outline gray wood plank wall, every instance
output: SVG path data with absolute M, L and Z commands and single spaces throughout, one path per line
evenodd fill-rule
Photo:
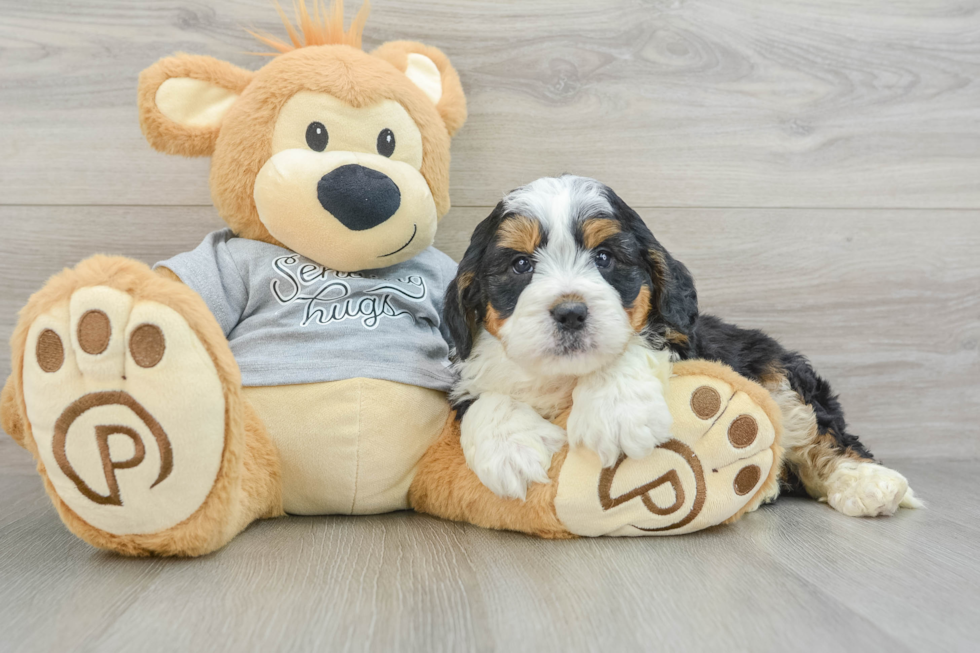
M 469 96 L 470 119 L 454 143 L 451 210 L 436 243 L 458 259 L 473 228 L 505 191 L 538 177 L 566 171 L 595 176 L 610 184 L 648 220 L 657 235 L 696 275 L 704 308 L 747 326 L 761 327 L 809 355 L 840 392 L 854 427 L 873 451 L 902 471 L 932 506 L 886 519 L 854 520 L 809 501 L 787 498 L 730 526 L 683 538 L 546 542 L 405 513 L 373 517 L 288 518 L 257 523 L 216 554 L 196 560 L 130 560 L 95 551 L 62 527 L 24 451 L 0 436 L 0 649 L 7 650 L 610 650 L 974 650 L 976 639 L 978 505 L 973 495 L 980 438 L 980 2 L 956 0 L 494 0 L 375 0 L 364 44 L 407 38 L 439 46 L 453 59 Z M 282 33 L 268 0 L 0 0 L 0 338 L 8 338 L 20 308 L 48 276 L 94 252 L 127 254 L 149 263 L 190 248 L 221 223 L 209 201 L 206 161 L 168 157 L 151 150 L 139 133 L 134 96 L 138 71 L 174 51 L 209 54 L 253 69 L 262 63 L 244 26 Z M 0 347 L 0 375 L 9 371 L 9 352 Z
M 976 3 L 872 0 L 868 2 L 742 1 L 476 2 L 376 0 L 365 34 L 365 47 L 404 37 L 439 46 L 452 57 L 468 94 L 471 118 L 453 144 L 452 211 L 443 221 L 437 244 L 456 258 L 463 252 L 471 229 L 505 191 L 537 177 L 568 171 L 597 177 L 611 185 L 646 218 L 662 242 L 692 268 L 706 309 L 748 326 L 762 327 L 810 356 L 840 391 L 855 429 L 879 456 L 976 457 L 980 451 L 980 130 L 980 13 Z M 125 253 L 150 262 L 190 248 L 220 222 L 209 202 L 206 161 L 169 157 L 152 151 L 140 135 L 134 103 L 138 71 L 173 51 L 209 54 L 253 69 L 264 61 L 249 53 L 262 49 L 241 28 L 282 32 L 268 1 L 102 0 L 66 5 L 55 0 L 1 1 L 0 17 L 0 335 L 9 336 L 17 310 L 50 274 L 94 252 Z M 9 371 L 9 351 L 1 352 L 0 367 Z

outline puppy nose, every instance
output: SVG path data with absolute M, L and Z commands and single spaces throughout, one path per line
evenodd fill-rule
M 579 330 L 584 327 L 588 312 L 587 304 L 580 302 L 566 301 L 558 304 L 551 309 L 551 313 L 560 328 L 564 330 L 575 331 Z
M 384 222 L 396 212 L 400 205 L 400 190 L 393 180 L 381 172 L 360 165 L 349 164 L 337 168 L 322 177 L 317 184 L 317 194 L 321 206 L 351 231 L 362 231 L 372 228 Z

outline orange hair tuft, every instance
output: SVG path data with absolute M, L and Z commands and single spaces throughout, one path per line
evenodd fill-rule
M 245 30 L 261 42 L 277 50 L 277 52 L 259 53 L 268 56 L 275 56 L 303 47 L 321 45 L 347 45 L 360 49 L 362 45 L 362 34 L 370 9 L 369 0 L 365 0 L 348 30 L 344 32 L 344 15 L 343 0 L 333 0 L 328 10 L 323 0 L 312 0 L 312 14 L 307 6 L 306 0 L 294 0 L 294 8 L 296 19 L 296 26 L 294 26 L 277 0 L 272 0 L 287 31 L 291 44 L 270 35 Z

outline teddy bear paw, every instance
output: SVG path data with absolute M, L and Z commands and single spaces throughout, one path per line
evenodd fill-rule
M 210 355 L 188 322 L 172 308 L 154 301 L 136 300 L 128 293 L 106 285 L 78 288 L 54 304 L 30 324 L 23 359 L 23 392 L 27 415 L 44 472 L 58 497 L 80 518 L 97 529 L 116 535 L 157 533 L 179 523 L 195 512 L 206 500 L 219 473 L 225 442 L 225 402 L 222 384 Z
M 666 397 L 674 419 L 670 438 L 642 460 L 621 455 L 612 467 L 604 467 L 597 454 L 584 447 L 570 448 L 559 475 L 555 506 L 558 517 L 568 530 L 577 535 L 662 535 L 686 533 L 721 523 L 752 509 L 773 495 L 776 485 L 772 471 L 779 451 L 773 422 L 763 408 L 745 391 L 724 380 L 721 371 L 717 377 L 707 373 L 679 375 L 671 378 Z M 747 380 L 732 381 L 750 384 Z

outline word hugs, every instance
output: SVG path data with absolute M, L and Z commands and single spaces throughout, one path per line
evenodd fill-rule
M 347 320 L 358 320 L 368 329 L 375 329 L 382 319 L 406 316 L 415 322 L 416 316 L 405 303 L 420 303 L 428 296 L 425 281 L 420 275 L 410 275 L 403 278 L 388 278 L 364 272 L 339 272 L 311 262 L 297 253 L 276 258 L 273 262 L 273 278 L 270 283 L 270 289 L 276 301 L 284 306 L 299 304 L 302 308 L 300 323 L 303 327 L 312 324 L 326 325 Z

